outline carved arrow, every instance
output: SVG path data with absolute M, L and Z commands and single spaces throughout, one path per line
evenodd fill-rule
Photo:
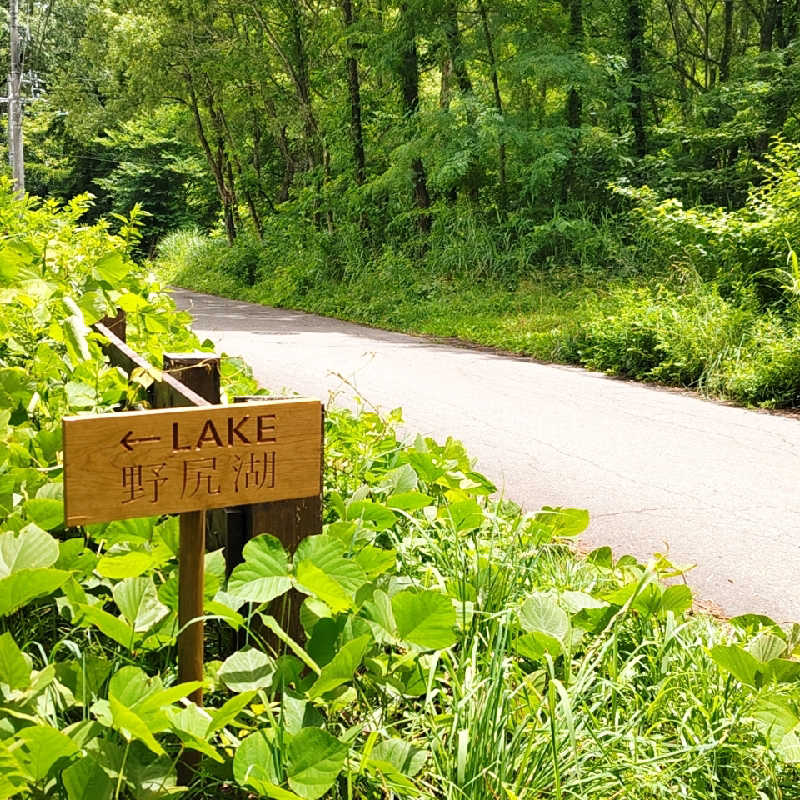
M 141 443 L 160 441 L 162 437 L 147 437 L 131 438 L 133 434 L 133 431 L 129 431 L 120 439 L 120 444 L 128 450 L 133 451 L 133 445 Z

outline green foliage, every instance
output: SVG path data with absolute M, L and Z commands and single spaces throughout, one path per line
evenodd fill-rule
M 784 630 L 765 618 L 740 618 L 731 628 L 694 613 L 686 586 L 664 586 L 661 579 L 679 572 L 661 557 L 646 564 L 602 550 L 580 560 L 563 543 L 588 525 L 587 512 L 549 507 L 533 515 L 491 497 L 496 488 L 475 470 L 461 443 L 420 438 L 409 444 L 397 439 L 398 411 L 389 418 L 331 410 L 326 416 L 325 516 L 323 533 L 305 539 L 292 556 L 269 534 L 248 542 L 242 562 L 227 579 L 220 552 L 206 555 L 205 610 L 220 635 L 206 639 L 205 709 L 186 701 L 200 683 L 178 683 L 173 655 L 177 632 L 176 519 L 136 519 L 65 531 L 53 504 L 60 502 L 60 442 L 54 433 L 64 412 L 107 410 L 130 396 L 126 381 L 105 362 L 98 337 L 88 327 L 111 303 L 126 302 L 137 347 L 155 360 L 163 347 L 195 347 L 182 316 L 129 259 L 125 243 L 101 226 L 75 228 L 80 206 L 68 211 L 27 208 L 5 195 L 7 234 L 0 252 L 6 307 L 15 324 L 2 332 L 3 495 L 0 558 L 3 606 L 0 610 L 0 796 L 150 800 L 187 790 L 196 797 L 217 797 L 235 788 L 265 797 L 337 800 L 380 797 L 485 798 L 488 792 L 518 798 L 605 796 L 622 788 L 632 800 L 671 797 L 678 788 L 696 798 L 777 796 L 797 781 L 800 629 Z M 305 641 L 294 641 L 275 623 L 272 604 L 291 590 L 301 593 Z M 179 786 L 175 763 L 188 750 L 199 754 L 190 788 Z M 229 392 L 254 390 L 241 364 L 224 369 Z
M 114 214 L 127 216 L 133 207 L 138 205 L 146 215 L 144 249 L 151 252 L 155 245 L 168 231 L 194 224 L 207 226 L 214 221 L 213 190 L 194 148 L 180 138 L 184 126 L 179 110 L 164 106 L 151 114 L 128 121 L 118 128 L 106 131 L 93 141 L 98 158 L 106 161 L 111 167 L 104 176 L 95 178 L 94 183 L 108 199 L 100 207 Z

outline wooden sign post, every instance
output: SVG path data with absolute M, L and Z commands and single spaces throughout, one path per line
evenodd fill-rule
M 203 616 L 205 510 L 312 497 L 321 494 L 322 406 L 316 399 L 293 399 L 109 414 L 63 418 L 65 518 L 68 526 L 180 512 L 178 665 L 180 681 L 202 681 L 203 663 L 203 622 L 188 623 Z M 191 698 L 202 703 L 201 691 Z
M 193 511 L 311 496 L 320 492 L 321 424 L 322 406 L 318 400 L 294 399 L 222 406 L 212 406 L 68 417 L 63 420 L 66 524 L 72 526 L 127 518 Z

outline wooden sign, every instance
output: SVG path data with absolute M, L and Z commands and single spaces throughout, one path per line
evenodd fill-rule
M 68 527 L 122 519 L 308 497 L 321 493 L 322 409 L 320 401 L 300 398 L 221 406 L 213 406 L 65 417 L 63 423 L 65 515 Z

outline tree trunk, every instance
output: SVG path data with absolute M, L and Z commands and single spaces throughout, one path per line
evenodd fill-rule
M 724 34 L 723 35 L 723 44 L 720 57 L 719 76 L 721 83 L 725 83 L 729 80 L 730 70 L 730 62 L 733 44 L 734 0 L 724 0 L 723 21 Z
M 786 43 L 788 44 L 798 37 L 798 23 L 800 20 L 800 0 L 795 0 L 788 6 L 788 12 L 783 16 L 785 17 Z
M 763 16 L 761 22 L 759 42 L 759 49 L 763 54 L 772 50 L 774 36 L 778 15 L 778 0 L 766 0 Z
M 362 109 L 359 76 L 358 63 L 353 53 L 353 44 L 350 40 L 350 32 L 355 20 L 354 16 L 352 0 L 341 0 L 341 7 L 344 19 L 345 32 L 347 37 L 346 45 L 347 55 L 345 59 L 346 65 L 348 90 L 350 99 L 350 130 L 352 142 L 356 184 L 361 186 L 366 178 L 366 171 L 362 119 Z
M 642 158 L 646 155 L 647 149 L 644 92 L 642 88 L 645 74 L 644 65 L 644 15 L 642 0 L 627 0 L 626 29 L 626 35 L 629 47 L 629 65 L 631 77 L 630 103 L 631 119 L 634 136 L 634 153 L 638 158 Z
M 483 0 L 477 0 L 477 7 L 481 20 L 490 67 L 490 72 L 493 89 L 495 107 L 501 119 L 504 113 L 501 92 L 500 94 L 497 64 L 487 11 Z M 501 130 L 499 136 L 498 170 L 499 176 L 499 191 L 498 204 L 501 209 L 505 209 L 506 197 L 506 151 L 503 131 Z
M 184 76 L 189 94 L 189 103 L 195 123 L 196 132 L 214 179 L 218 194 L 223 210 L 223 216 L 228 243 L 232 245 L 236 237 L 236 229 L 233 210 L 235 203 L 231 187 L 227 184 L 226 176 L 224 146 L 222 140 L 218 140 L 218 145 L 215 154 L 208 139 L 200 112 L 199 103 L 193 85 L 192 77 L 187 72 Z
M 463 50 L 458 22 L 458 5 L 457 0 L 448 0 L 445 10 L 445 36 L 447 44 L 447 50 L 453 73 L 461 93 L 466 94 L 473 92 L 472 82 L 469 75 Z
M 571 51 L 579 56 L 583 50 L 583 17 L 582 0 L 569 0 L 569 10 L 570 14 L 568 38 Z M 574 81 L 568 91 L 566 106 L 567 125 L 574 129 L 579 129 L 582 121 L 582 97 Z
M 783 0 L 777 0 L 776 5 L 776 21 L 775 25 L 776 41 L 778 48 L 782 49 L 786 47 L 787 43 L 786 29 L 785 24 L 784 4 Z
M 568 127 L 574 131 L 574 135 L 570 144 L 570 156 L 564 170 L 562 190 L 562 200 L 566 202 L 574 188 L 575 162 L 580 139 L 580 129 L 582 122 L 582 97 L 574 79 L 568 89 L 565 107 L 565 114 Z M 569 0 L 569 21 L 568 40 L 570 49 L 575 56 L 580 56 L 583 49 L 583 17 L 582 0 Z
M 399 67 L 404 115 L 410 120 L 419 112 L 419 69 L 415 25 L 408 7 L 404 2 L 401 6 L 400 22 L 401 42 L 402 48 Z M 430 204 L 430 197 L 427 186 L 427 178 L 421 157 L 414 157 L 411 163 L 412 181 L 414 202 L 419 211 L 418 218 L 418 227 L 421 234 L 428 234 L 432 226 L 432 220 L 429 212 Z

